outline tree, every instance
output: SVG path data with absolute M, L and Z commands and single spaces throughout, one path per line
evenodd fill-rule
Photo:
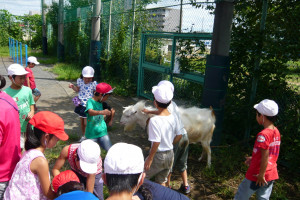
M 31 48 L 41 49 L 42 45 L 42 28 L 41 15 L 37 14 L 33 15 L 25 15 L 21 17 L 23 24 L 24 29 L 23 30 L 23 34 L 29 34 L 32 39 L 29 39 L 30 41 Z
M 21 23 L 20 18 L 11 14 L 6 10 L 0 10 L 0 36 L 1 34 L 0 41 L 0 46 L 3 46 L 8 45 L 8 38 L 10 37 L 15 39 L 19 41 L 22 41 L 22 29 L 20 25 Z
M 300 15 L 300 5 L 299 1 L 293 0 L 274 0 L 269 1 L 266 25 L 264 33 L 260 32 L 260 27 L 262 10 L 262 1 L 237 1 L 235 7 L 235 12 L 232 27 L 231 54 L 230 52 L 231 61 L 230 78 L 225 110 L 225 136 L 231 136 L 226 139 L 232 138 L 241 140 L 244 136 L 245 126 L 248 120 L 247 112 L 251 110 L 251 119 L 253 127 L 252 133 L 257 133 L 259 129 L 255 120 L 255 112 L 253 105 L 249 105 L 251 89 L 251 84 L 253 77 L 258 78 L 258 84 L 255 103 L 267 98 L 275 100 L 279 105 L 279 113 L 277 126 L 283 134 L 284 139 L 281 150 L 281 159 L 288 161 L 290 165 L 299 169 L 300 163 L 292 158 L 300 156 L 300 143 L 297 138 L 300 131 L 300 95 L 289 86 L 286 80 L 286 76 L 288 69 L 287 61 L 298 61 L 299 57 L 300 41 L 299 37 L 300 33 L 299 19 Z M 260 68 L 256 71 L 254 67 L 256 59 L 260 59 Z

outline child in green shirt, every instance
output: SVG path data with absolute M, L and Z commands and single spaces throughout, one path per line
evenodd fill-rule
M 8 76 L 12 83 L 11 86 L 4 90 L 8 95 L 12 97 L 17 104 L 19 109 L 19 116 L 21 127 L 21 139 L 20 143 L 22 150 L 24 147 L 25 138 L 24 133 L 26 132 L 26 128 L 29 120 L 33 117 L 34 113 L 34 105 L 35 103 L 33 98 L 31 89 L 23 85 L 26 79 L 26 74 L 28 73 L 21 65 L 14 63 L 15 64 L 11 64 L 8 68 Z
M 96 87 L 96 91 L 93 97 L 87 101 L 86 108 L 85 112 L 87 113 L 87 124 L 86 128 L 85 135 L 87 139 L 91 139 L 99 144 L 101 148 L 107 151 L 112 145 L 109 136 L 108 137 L 107 126 L 104 117 L 110 117 L 112 121 L 112 119 L 114 114 L 114 110 L 112 109 L 110 110 L 104 107 L 103 103 L 107 100 L 110 95 L 113 91 L 114 90 L 109 84 L 102 82 L 103 83 L 99 83 Z

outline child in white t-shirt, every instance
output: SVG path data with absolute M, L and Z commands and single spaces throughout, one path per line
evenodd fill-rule
M 155 99 L 154 102 L 155 107 L 158 109 L 158 115 L 151 118 L 149 122 L 148 131 L 148 140 L 152 143 L 149 155 L 145 161 L 146 178 L 151 179 L 149 178 L 155 177 L 155 181 L 163 186 L 167 182 L 167 178 L 173 163 L 174 158 L 173 147 L 173 143 L 179 141 L 182 135 L 177 135 L 180 133 L 177 118 L 173 115 L 171 115 L 167 108 L 171 102 L 173 97 L 173 93 L 170 88 L 164 85 L 159 86 L 155 86 L 151 89 Z

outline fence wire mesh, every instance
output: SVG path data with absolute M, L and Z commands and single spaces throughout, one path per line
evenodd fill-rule
M 113 0 L 109 1 L 105 0 L 101 2 L 101 27 L 100 31 L 101 43 L 101 57 L 105 64 L 107 64 L 112 55 L 119 56 L 117 51 L 120 51 L 120 47 L 122 48 L 121 52 L 127 54 L 127 59 L 124 63 L 120 63 L 124 67 L 114 66 L 116 68 L 122 68 L 123 73 L 116 74 L 122 77 L 125 71 L 130 71 L 131 77 L 136 81 L 139 56 L 140 36 L 143 31 L 183 32 L 181 33 L 194 32 L 212 32 L 214 15 L 206 8 L 213 5 L 215 3 L 196 1 L 192 4 L 190 0 L 176 1 L 171 0 L 155 1 L 129 0 Z M 65 54 L 66 58 L 84 65 L 88 63 L 88 58 L 90 33 L 90 28 L 91 18 L 95 15 L 93 12 L 94 1 L 88 0 L 74 1 L 76 0 L 64 0 L 64 36 Z M 57 38 L 55 28 L 58 21 L 58 13 L 53 20 L 48 20 L 48 40 L 54 40 Z M 47 5 L 48 10 L 58 11 L 58 1 L 53 1 L 51 5 Z M 104 71 L 106 67 L 102 65 Z

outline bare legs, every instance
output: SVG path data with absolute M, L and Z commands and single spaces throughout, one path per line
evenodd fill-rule
M 181 176 L 183 183 L 184 186 L 188 186 L 187 174 L 187 170 L 183 170 L 185 171 L 181 172 Z M 173 173 L 169 173 L 167 183 L 166 181 L 166 186 L 169 187 L 170 187 L 171 176 L 172 174 Z
M 80 117 L 81 128 L 83 136 L 84 137 L 85 136 L 85 132 L 87 121 L 87 119 L 85 118 Z

